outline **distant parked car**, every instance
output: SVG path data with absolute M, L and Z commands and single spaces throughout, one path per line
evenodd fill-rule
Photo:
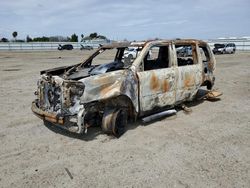
M 225 44 L 214 44 L 214 46 L 213 53 L 216 54 L 222 54 L 231 53 L 235 53 L 236 49 L 236 47 L 234 43 L 227 43 Z
M 62 45 L 60 44 L 59 43 L 58 50 L 72 50 L 73 49 L 73 45 L 69 44 Z
M 85 45 L 81 45 L 80 50 L 93 50 L 93 47 L 88 45 L 84 46 Z

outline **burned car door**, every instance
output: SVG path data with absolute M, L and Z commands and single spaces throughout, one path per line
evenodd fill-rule
M 176 103 L 180 103 L 187 100 L 191 100 L 193 99 L 202 83 L 202 64 L 198 59 L 197 52 L 197 48 L 195 43 L 190 44 L 184 43 L 186 44 L 175 44 L 175 51 L 176 51 L 175 55 L 176 55 L 175 59 L 177 67 L 178 75 L 176 78 L 177 83 L 176 94 Z M 189 54 L 185 54 L 177 53 L 180 48 L 191 48 L 193 53 Z
M 175 87 L 176 83 L 175 76 L 175 70 L 171 63 L 172 61 L 169 59 L 171 58 L 170 53 L 169 45 L 162 45 L 160 46 L 154 46 L 150 48 L 148 52 L 143 59 L 143 71 L 137 73 L 139 81 L 139 93 L 140 109 L 142 113 L 166 106 L 170 106 L 174 105 L 175 101 Z

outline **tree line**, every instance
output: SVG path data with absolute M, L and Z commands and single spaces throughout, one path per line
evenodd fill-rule
M 28 35 L 26 36 L 26 40 L 21 39 L 17 39 L 18 33 L 19 32 L 15 31 L 12 34 L 13 38 L 14 38 L 13 42 L 49 42 L 84 42 L 85 40 L 102 39 L 107 39 L 107 37 L 99 34 L 95 32 L 94 33 L 90 33 L 88 36 L 84 36 L 82 33 L 80 36 L 81 37 L 79 41 L 78 36 L 75 33 L 70 36 L 71 37 L 58 36 L 54 36 L 46 37 L 48 36 L 36 37 L 32 38 Z M 2 37 L 4 38 L 1 38 L 0 42 L 9 42 L 10 40 L 6 38 Z

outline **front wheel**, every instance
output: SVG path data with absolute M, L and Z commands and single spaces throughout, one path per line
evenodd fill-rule
M 122 109 L 114 109 L 106 110 L 104 113 L 102 121 L 102 129 L 105 133 L 109 134 L 113 134 L 114 136 L 118 138 L 123 134 L 124 134 L 126 125 L 127 125 L 127 120 L 128 116 L 127 111 L 128 110 L 120 108 Z
M 123 134 L 124 134 L 126 125 L 127 125 L 127 115 L 128 117 L 126 110 L 120 109 L 118 110 L 114 113 L 114 115 L 112 125 L 112 132 L 114 136 L 119 137 Z

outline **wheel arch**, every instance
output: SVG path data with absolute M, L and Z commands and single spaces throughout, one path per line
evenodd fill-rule
M 132 119 L 136 118 L 138 113 L 137 114 L 136 107 L 133 102 L 131 98 L 128 96 L 124 94 L 120 94 L 122 95 L 115 96 L 104 100 L 101 102 L 104 103 L 105 108 L 117 108 L 115 109 L 123 108 L 127 110 L 128 112 L 129 118 L 133 118 Z

